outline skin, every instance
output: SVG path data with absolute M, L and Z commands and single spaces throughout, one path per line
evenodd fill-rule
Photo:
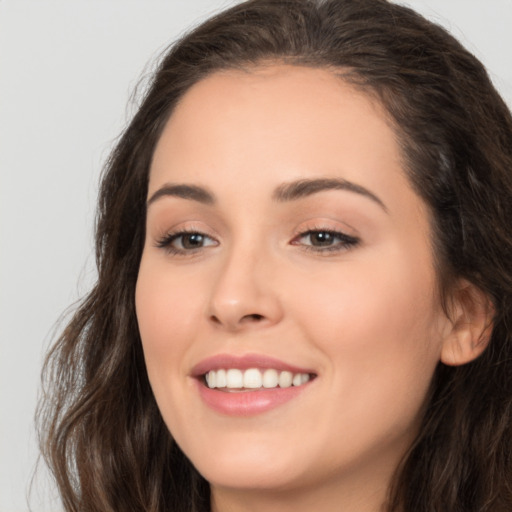
M 428 209 L 412 189 L 405 174 L 395 133 L 379 104 L 328 71 L 275 64 L 244 71 L 218 72 L 190 88 L 169 120 L 157 145 L 150 173 L 148 199 L 169 183 L 200 186 L 216 197 L 213 203 L 169 195 L 160 195 L 148 205 L 147 234 L 136 290 L 137 315 L 150 382 L 165 422 L 185 454 L 211 484 L 213 511 L 334 510 L 374 512 L 382 509 L 392 474 L 417 432 L 419 418 L 432 375 L 454 326 L 444 313 L 438 296 Z M 267 355 L 314 371 L 316 378 L 295 399 L 262 414 L 246 417 L 227 416 L 213 410 L 202 402 L 190 370 L 203 359 L 220 353 Z M 364 188 L 375 197 L 352 190 L 328 189 L 291 200 L 275 200 L 275 189 L 293 181 L 318 178 L 343 179 Z M 185 230 L 204 233 L 205 245 L 183 250 L 183 238 L 175 238 L 170 248 L 157 246 L 164 237 Z M 312 245 L 311 230 L 341 232 L 358 240 L 348 245 L 335 238 L 329 250 Z

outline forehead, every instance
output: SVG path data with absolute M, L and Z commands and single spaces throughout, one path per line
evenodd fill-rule
M 193 85 L 179 101 L 169 121 L 169 127 L 179 124 L 181 130 L 188 129 L 197 133 L 203 127 L 209 131 L 213 127 L 206 122 L 214 120 L 215 129 L 221 133 L 222 127 L 229 127 L 229 121 L 245 116 L 247 122 L 240 126 L 245 131 L 266 126 L 266 131 L 274 130 L 280 127 L 280 123 L 305 120 L 319 122 L 323 122 L 325 128 L 331 127 L 328 122 L 338 115 L 339 120 L 367 130 L 380 128 L 390 136 L 394 137 L 393 129 L 385 110 L 373 95 L 363 92 L 342 79 L 342 70 L 338 73 L 327 69 L 278 64 L 253 67 L 243 70 L 225 70 L 216 72 Z M 304 124 L 298 123 L 296 130 Z M 318 127 L 309 125 L 309 129 Z
M 351 181 L 376 192 L 387 204 L 409 201 L 422 202 L 412 190 L 405 172 L 399 142 L 384 109 L 376 99 L 349 84 L 331 70 L 285 65 L 267 65 L 244 70 L 230 70 L 217 72 L 198 82 L 184 95 L 171 116 L 156 147 L 150 174 L 149 195 L 166 183 L 196 183 L 211 189 L 223 190 L 232 194 L 248 193 L 250 187 L 275 188 L 278 184 L 299 179 L 334 177 Z
M 287 64 L 267 63 L 239 69 L 219 70 L 196 83 L 181 98 L 173 114 L 179 116 L 179 112 L 185 109 L 189 111 L 199 103 L 202 109 L 214 111 L 220 107 L 230 112 L 230 105 L 236 109 L 247 102 L 260 107 L 265 107 L 277 100 L 281 102 L 283 108 L 290 107 L 306 111 L 311 107 L 320 110 L 345 105 L 344 99 L 349 97 L 352 101 L 356 98 L 362 100 L 358 106 L 385 118 L 385 111 L 373 97 L 352 85 L 343 77 L 346 71 Z
M 178 164 L 177 160 L 196 160 L 208 150 L 210 159 L 222 156 L 247 167 L 247 156 L 259 152 L 260 157 L 273 155 L 276 159 L 279 153 L 315 160 L 321 165 L 322 156 L 328 156 L 334 149 L 348 159 L 354 153 L 361 161 L 368 153 L 368 141 L 374 146 L 372 152 L 386 153 L 385 158 L 396 160 L 400 157 L 395 135 L 381 105 L 370 96 L 358 91 L 330 70 L 286 65 L 271 65 L 245 70 L 230 70 L 217 72 L 195 84 L 181 99 L 167 123 L 155 152 L 152 169 L 152 175 L 158 172 L 162 158 L 167 161 L 164 167 L 168 169 L 169 157 Z

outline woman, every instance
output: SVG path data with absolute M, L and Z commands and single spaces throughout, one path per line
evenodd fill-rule
M 43 418 L 43 452 L 54 471 L 66 510 L 229 510 L 504 511 L 512 509 L 511 410 L 512 403 L 510 309 L 512 238 L 509 233 L 512 203 L 512 118 L 480 64 L 443 30 L 405 8 L 379 0 L 251 0 L 212 18 L 178 42 L 163 60 L 139 110 L 111 157 L 102 182 L 97 231 L 98 281 L 49 355 L 46 371 L 52 387 Z

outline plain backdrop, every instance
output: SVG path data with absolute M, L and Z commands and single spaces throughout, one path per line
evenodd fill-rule
M 0 0 L 0 384 L 0 512 L 29 511 L 27 493 L 37 457 L 37 446 L 33 423 L 43 354 L 55 334 L 56 324 L 63 311 L 86 292 L 94 280 L 93 226 L 98 177 L 103 164 L 116 139 L 133 112 L 130 97 L 140 77 L 148 72 L 164 48 L 186 30 L 214 12 L 235 2 L 224 0 Z M 399 2 L 410 5 L 446 27 L 486 64 L 494 82 L 511 106 L 512 99 L 512 0 L 412 0 Z M 42 467 L 33 487 L 31 506 L 34 512 L 61 511 L 52 485 Z

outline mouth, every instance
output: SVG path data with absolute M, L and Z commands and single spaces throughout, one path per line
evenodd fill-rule
M 279 407 L 290 401 L 294 401 L 311 387 L 318 374 L 310 369 L 292 365 L 280 360 L 260 354 L 248 354 L 236 356 L 231 354 L 220 354 L 203 360 L 193 368 L 190 376 L 195 379 L 199 396 L 207 407 L 223 415 L 244 417 L 258 415 Z
M 209 388 L 227 392 L 247 392 L 259 390 L 267 390 L 302 386 L 315 378 L 315 374 L 304 372 L 294 372 L 286 370 L 280 370 L 273 368 L 255 368 L 246 369 L 236 368 L 222 368 L 209 371 L 201 376 L 202 383 Z

